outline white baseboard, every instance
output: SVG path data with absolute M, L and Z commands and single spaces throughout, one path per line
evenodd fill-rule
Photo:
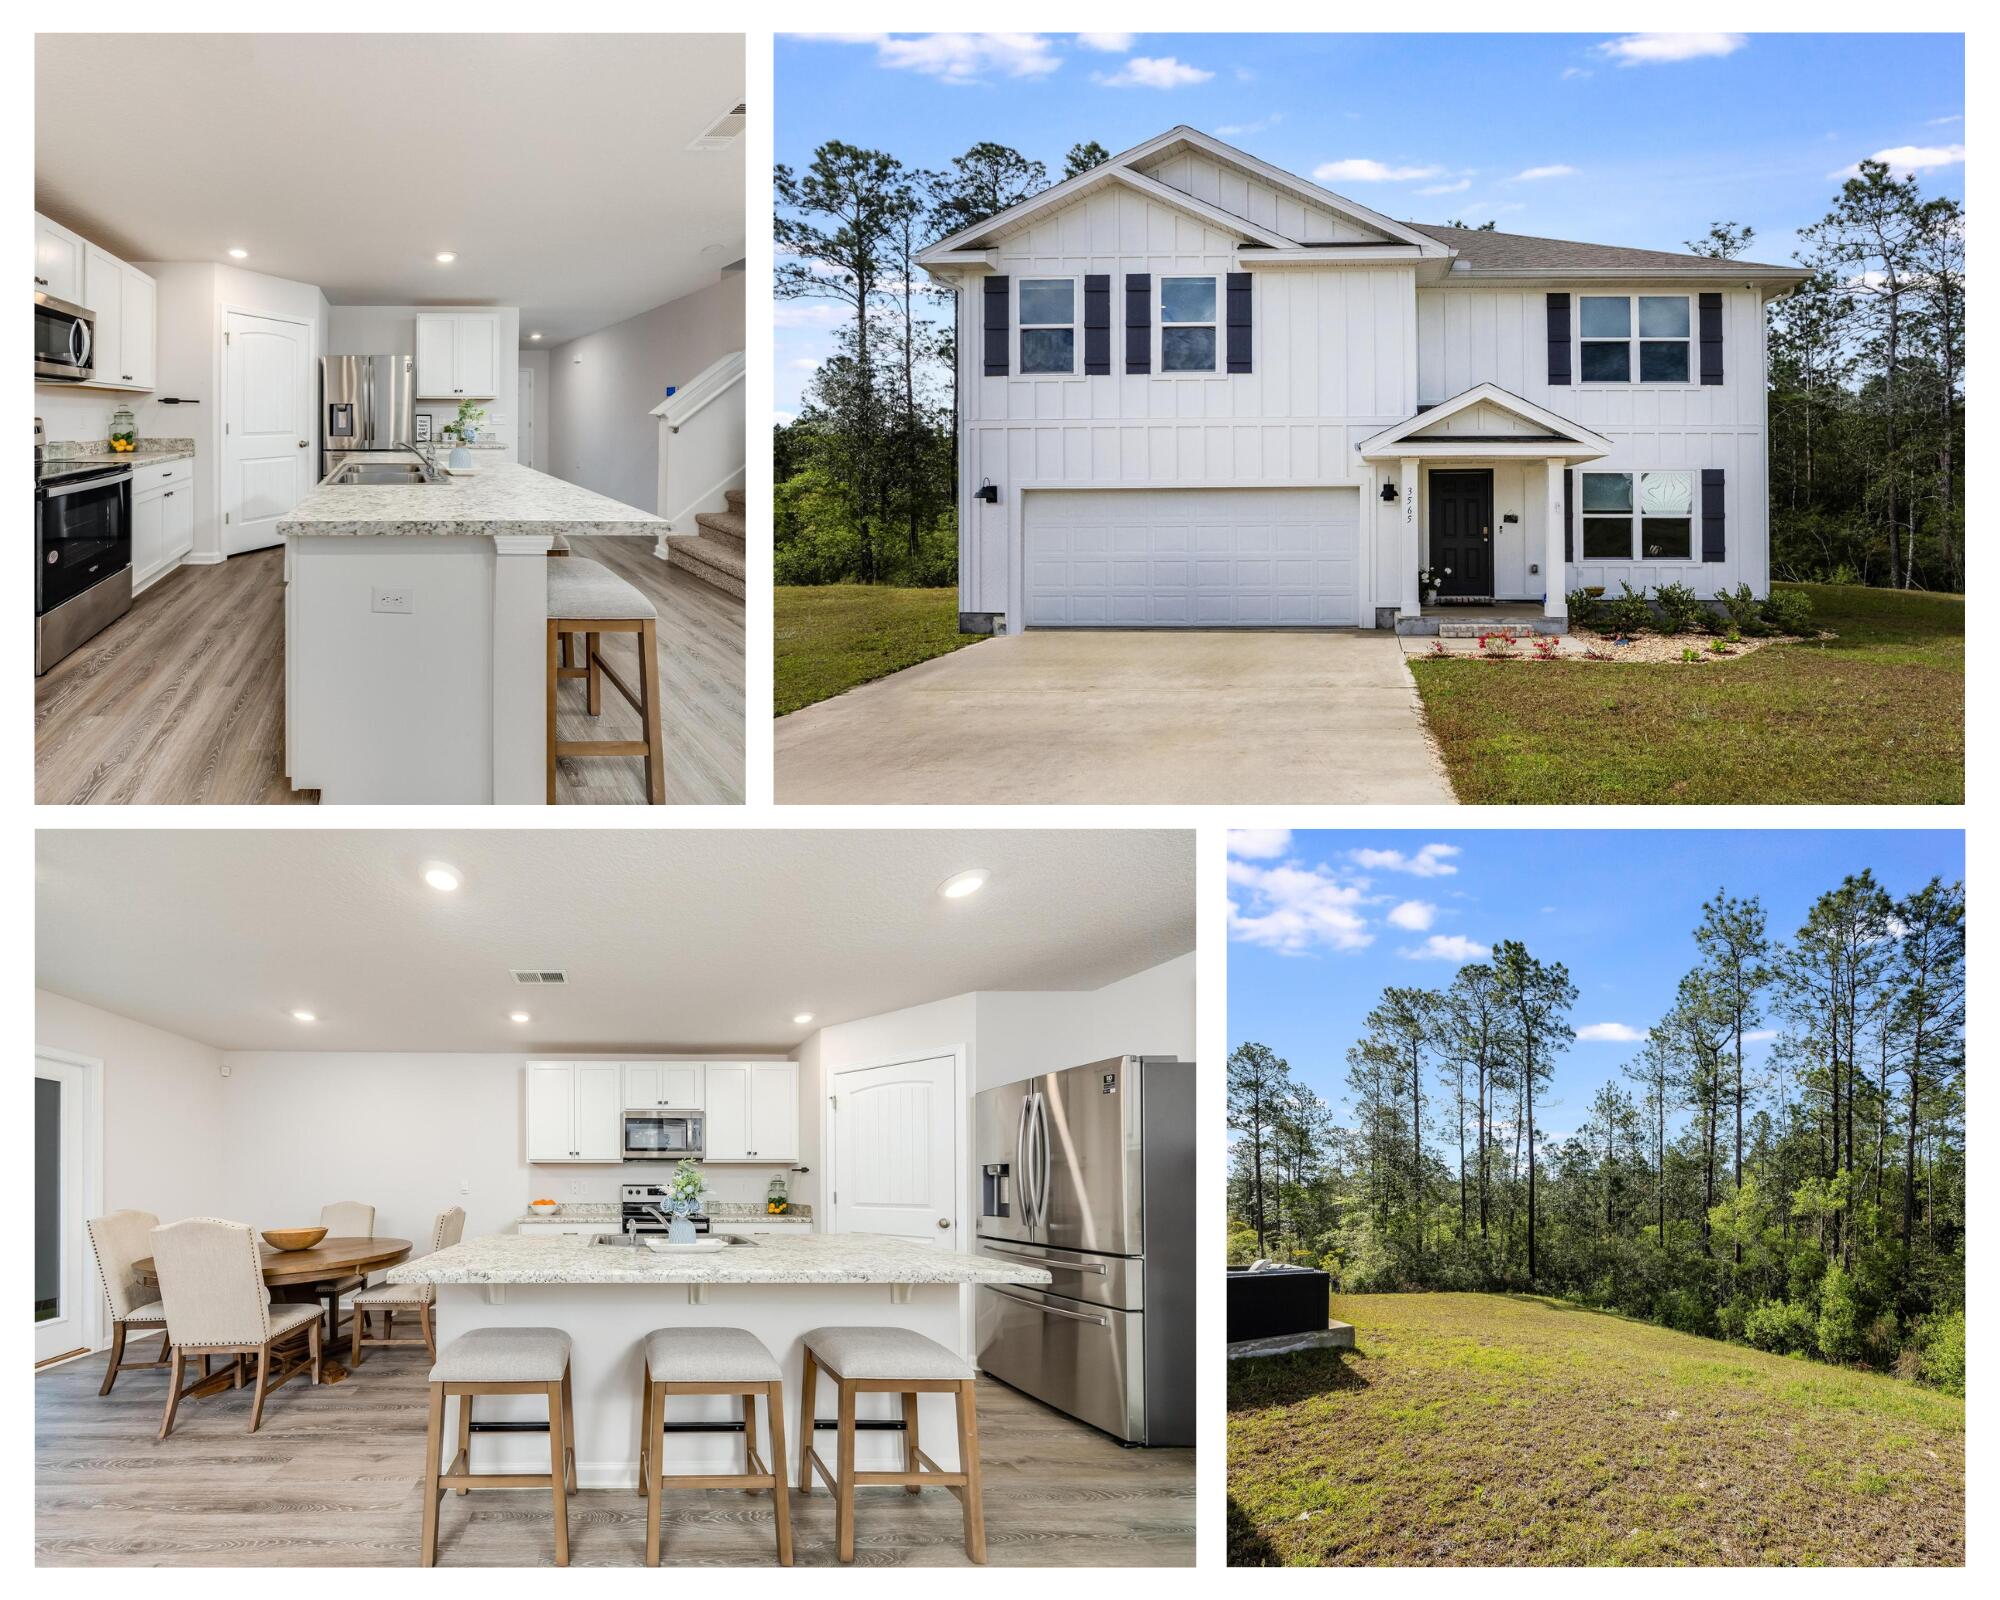
M 222 552 L 196 552 L 182 558 L 182 565 L 213 565 L 222 564 L 227 558 Z

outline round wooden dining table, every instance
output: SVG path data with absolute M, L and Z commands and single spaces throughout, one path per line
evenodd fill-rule
M 334 1287 L 344 1280 L 387 1268 L 407 1258 L 413 1247 L 410 1240 L 390 1238 L 327 1237 L 306 1250 L 280 1251 L 260 1242 L 264 1283 L 272 1289 L 310 1287 L 326 1304 L 321 1383 L 336 1383 L 348 1376 L 348 1369 L 334 1358 L 340 1299 Z M 148 1256 L 134 1262 L 134 1273 L 146 1287 L 158 1287 L 154 1259 Z M 226 1371 L 211 1381 L 220 1386 L 230 1381 Z M 201 1387 L 189 1392 L 200 1395 Z

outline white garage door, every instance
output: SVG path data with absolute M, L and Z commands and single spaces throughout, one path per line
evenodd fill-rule
M 1350 626 L 1358 624 L 1359 490 L 1354 488 L 1029 491 L 1025 501 L 1025 605 L 1027 626 Z

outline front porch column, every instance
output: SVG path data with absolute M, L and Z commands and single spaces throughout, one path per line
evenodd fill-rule
M 1546 619 L 1567 621 L 1566 583 L 1567 579 L 1565 553 L 1566 545 L 1564 486 L 1567 463 L 1560 459 L 1550 459 L 1546 464 L 1545 554 L 1544 558 L 1545 590 L 1544 615 Z
M 1399 460 L 1402 525 L 1396 547 L 1400 551 L 1401 574 L 1399 615 L 1414 617 L 1421 616 L 1421 597 L 1419 589 L 1419 569 L 1423 563 L 1421 507 L 1420 501 L 1421 465 L 1419 458 L 1412 457 Z

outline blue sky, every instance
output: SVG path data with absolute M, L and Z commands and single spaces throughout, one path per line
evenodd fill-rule
M 1008 144 L 1059 174 L 1070 145 L 1093 138 L 1114 153 L 1185 122 L 1396 218 L 1489 221 L 1508 231 L 1674 251 L 1722 218 L 1754 226 L 1753 259 L 1789 262 L 1799 228 L 1824 215 L 1843 170 L 1864 156 L 1891 151 L 1933 191 L 1963 197 L 1963 44 L 1960 35 L 1027 35 L 783 35 L 776 40 L 776 160 L 802 167 L 828 138 L 886 150 L 913 166 L 940 167 L 980 139 Z M 813 365 L 830 351 L 831 307 L 779 306 L 774 401 L 781 414 L 795 411 Z
M 1241 832 L 1230 835 L 1229 1044 L 1259 1041 L 1290 1062 L 1294 1073 L 1336 1107 L 1346 1107 L 1345 1053 L 1382 990 L 1392 984 L 1443 987 L 1463 963 L 1505 938 L 1518 938 L 1540 959 L 1565 963 L 1580 994 L 1571 1023 L 1584 1033 L 1558 1062 L 1546 1124 L 1559 1137 L 1583 1121 L 1591 1093 L 1637 1055 L 1634 1040 L 1671 1005 L 1678 979 L 1699 960 L 1691 937 L 1703 902 L 1721 889 L 1763 901 L 1771 934 L 1789 938 L 1817 896 L 1867 866 L 1893 895 L 1907 894 L 1936 875 L 1950 882 L 1964 877 L 1963 835 L 1955 831 L 1877 830 L 1495 830 L 1411 832 Z

